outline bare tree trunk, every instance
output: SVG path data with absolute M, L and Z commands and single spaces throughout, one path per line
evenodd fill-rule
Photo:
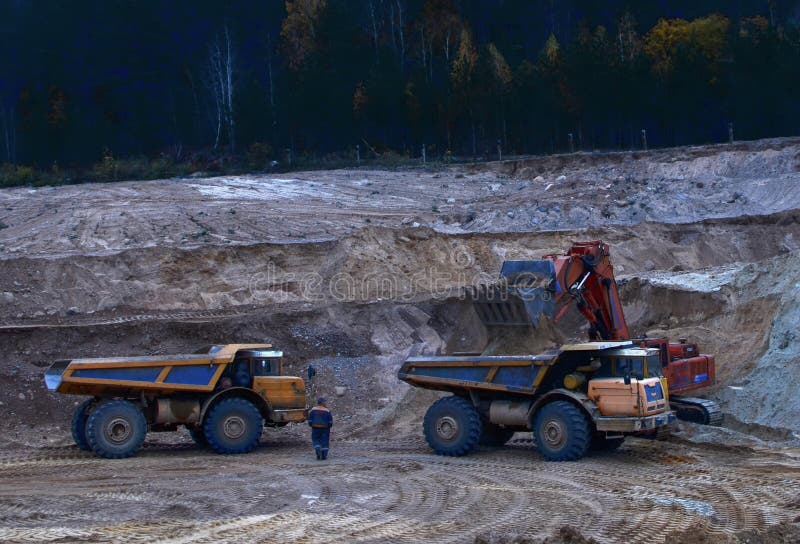
M 449 120 L 446 123 L 446 131 L 447 147 L 447 151 L 452 153 L 451 134 L 450 124 Z
M 390 10 L 389 14 L 390 20 L 390 32 L 392 44 L 392 48 L 395 53 L 397 52 L 397 46 L 395 32 L 394 3 L 393 5 L 390 1 L 389 6 Z
M 232 42 L 228 28 L 225 25 L 224 32 L 225 42 L 223 51 L 219 36 L 215 39 L 210 48 L 209 59 L 209 85 L 214 103 L 214 107 L 216 115 L 215 150 L 220 145 L 223 128 L 227 134 L 228 142 L 231 152 L 235 151 L 235 141 L 236 124 L 233 107 L 234 93 L 234 66 Z
M 225 71 L 226 79 L 227 101 L 226 108 L 228 127 L 229 143 L 231 152 L 235 152 L 235 119 L 233 109 L 233 96 L 234 92 L 233 81 L 233 70 L 232 47 L 229 31 L 227 25 L 225 27 L 226 49 Z
M 402 70 L 405 64 L 405 44 L 404 40 L 403 19 L 403 12 L 400 0 L 396 0 L 398 11 L 398 29 L 399 33 L 400 53 L 400 65 Z
M 449 28 L 448 28 L 445 39 L 445 45 L 444 49 L 445 59 L 448 66 L 449 68 L 450 58 L 450 53 L 449 55 L 450 47 L 450 40 L 451 32 Z
M 429 51 L 429 56 L 428 54 L 429 62 L 429 70 L 430 74 L 429 81 L 433 81 L 433 41 L 431 38 L 428 43 Z
M 374 4 L 373 0 L 370 0 L 369 4 L 371 21 L 372 25 L 372 31 L 374 47 L 375 50 L 376 64 L 380 64 L 379 47 L 379 41 L 377 25 Z
M 210 66 L 211 84 L 216 116 L 216 125 L 214 149 L 218 149 L 220 142 L 222 126 L 224 103 L 224 95 L 222 87 L 222 79 L 221 54 L 218 40 L 216 40 L 212 46 L 210 56 Z
M 428 81 L 428 74 L 426 56 L 426 49 L 425 38 L 424 25 L 420 25 L 421 45 L 421 52 L 422 56 L 423 70 L 426 76 L 426 81 Z
M 473 158 L 477 158 L 477 146 L 476 133 L 476 129 L 474 121 L 471 122 L 472 134 L 472 144 Z
M 176 161 L 180 161 L 182 154 L 182 144 L 180 136 L 180 130 L 177 115 L 177 103 L 172 85 L 170 86 L 168 91 L 170 102 L 170 108 L 172 127 L 173 134 L 175 141 L 173 145 L 173 155 Z
M 0 103 L 0 118 L 2 118 L 2 124 L 4 140 L 5 154 L 5 162 L 13 164 L 16 162 L 16 132 L 15 113 L 13 107 L 7 107 L 4 101 Z
M 273 145 L 275 142 L 277 121 L 275 107 L 273 72 L 273 53 L 270 34 L 267 35 L 268 61 L 267 69 L 268 67 L 269 91 L 269 98 L 272 121 L 272 135 Z

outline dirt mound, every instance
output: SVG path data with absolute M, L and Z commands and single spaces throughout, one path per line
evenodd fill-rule
M 523 328 L 503 329 L 496 331 L 490 336 L 490 340 L 483 352 L 484 355 L 519 355 L 536 354 L 546 350 L 567 343 L 567 339 L 548 319 L 542 318 L 535 328 Z
M 638 305 L 653 303 L 650 310 L 632 312 L 634 328 L 645 329 L 652 335 L 685 336 L 699 342 L 704 351 L 716 354 L 718 384 L 714 396 L 722 401 L 724 410 L 745 424 L 754 424 L 800 431 L 800 424 L 794 414 L 800 412 L 800 402 L 795 393 L 800 383 L 800 336 L 796 331 L 800 313 L 797 303 L 800 297 L 797 271 L 800 267 L 800 252 L 794 251 L 781 256 L 755 263 L 712 270 L 683 273 L 655 273 L 626 284 L 622 290 L 623 300 L 638 300 Z

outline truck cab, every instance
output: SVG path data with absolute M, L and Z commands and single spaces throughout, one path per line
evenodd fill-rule
M 279 410 L 304 409 L 306 405 L 305 388 L 304 382 L 300 377 L 283 375 L 283 352 L 271 350 L 239 350 L 236 355 L 225 376 L 229 378 L 232 386 L 249 388 L 268 400 L 273 411 Z
M 667 380 L 662 374 L 659 350 L 651 348 L 636 348 L 609 350 L 599 357 L 600 366 L 588 382 L 587 395 L 597 406 L 602 416 L 649 416 L 662 413 L 669 410 Z

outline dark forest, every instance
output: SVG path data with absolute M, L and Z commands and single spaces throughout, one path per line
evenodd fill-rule
M 727 141 L 731 126 L 738 140 L 798 134 L 800 116 L 800 2 L 787 0 L 636 1 L 536 0 L 399 0 L 125 1 L 4 0 L 0 8 L 0 163 L 31 166 L 50 172 L 134 157 L 178 163 L 204 157 L 249 157 L 252 166 L 293 157 L 354 156 L 357 144 L 363 157 L 389 154 L 418 158 L 424 143 L 430 157 L 493 157 L 499 144 L 507 154 L 640 148 L 644 129 L 649 147 Z

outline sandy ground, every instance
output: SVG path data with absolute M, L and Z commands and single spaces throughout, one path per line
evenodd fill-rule
M 636 153 L 580 154 L 434 169 L 388 171 L 354 170 L 2 190 L 0 198 L 0 382 L 0 542 L 197 541 L 364 542 L 599 542 L 797 542 L 800 463 L 800 335 L 796 333 L 800 315 L 800 140 L 770 141 Z M 495 278 L 504 259 L 527 259 L 564 250 L 574 241 L 601 238 L 610 244 L 630 329 L 635 333 L 688 337 L 717 358 L 718 384 L 702 393 L 723 403 L 725 428 L 685 427 L 668 443 L 630 439 L 619 452 L 564 464 L 543 463 L 524 433 L 509 447 L 457 460 L 435 457 L 421 440 L 420 419 L 435 396 L 398 382 L 395 373 L 407 354 L 483 350 L 491 339 L 463 298 L 464 288 Z M 335 454 L 324 468 L 310 458 L 303 428 L 268 433 L 263 448 L 248 456 L 217 456 L 190 448 L 184 436 L 150 435 L 147 448 L 133 459 L 110 463 L 79 452 L 70 443 L 68 423 L 77 399 L 49 394 L 43 389 L 42 372 L 56 358 L 188 352 L 203 344 L 270 341 L 286 352 L 289 371 L 302 376 L 310 363 L 318 370 L 308 396 L 327 395 L 337 418 Z M 569 314 L 556 332 L 561 339 L 581 339 L 585 325 Z M 518 343 L 517 349 L 536 350 L 549 341 L 550 335 Z
M 34 543 L 49 541 L 202 542 L 274 542 L 278 543 L 357 542 L 468 542 L 495 539 L 497 535 L 534 542 L 557 533 L 563 527 L 579 528 L 579 534 L 603 542 L 657 542 L 670 532 L 691 529 L 716 540 L 800 517 L 800 456 L 792 453 L 630 439 L 617 453 L 592 456 L 578 463 L 545 463 L 535 452 L 526 433 L 503 449 L 486 449 L 466 458 L 433 457 L 420 439 L 380 440 L 345 439 L 334 442 L 330 459 L 324 464 L 313 459 L 308 445 L 298 439 L 287 442 L 272 432 L 257 451 L 245 456 L 222 456 L 195 450 L 189 445 L 151 445 L 135 458 L 111 463 L 68 448 L 48 448 L 33 452 L 8 452 L 0 455 L 0 541 Z

